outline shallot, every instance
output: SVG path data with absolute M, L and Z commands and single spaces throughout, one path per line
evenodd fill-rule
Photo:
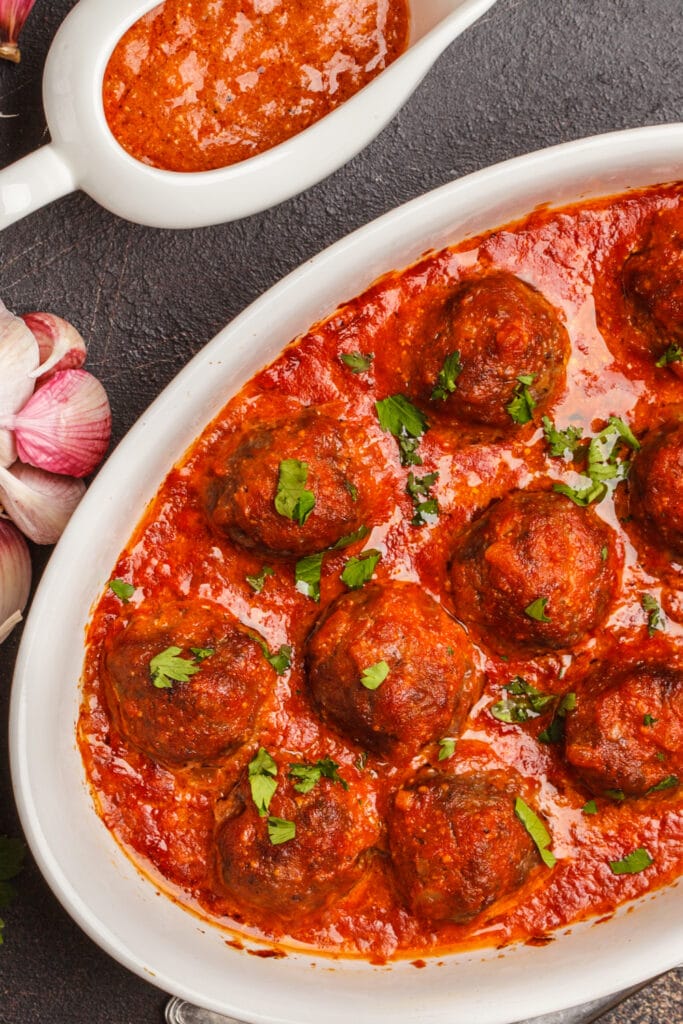
M 4 420 L 19 411 L 33 394 L 35 383 L 30 375 L 39 365 L 39 348 L 37 342 L 23 321 L 9 312 L 0 300 L 0 466 L 9 466 L 16 458 L 16 450 L 15 441 Z
M 111 433 L 111 411 L 106 393 L 101 383 L 87 371 L 80 369 L 69 369 L 60 371 L 49 377 L 17 414 L 0 418 L 0 426 L 14 430 L 19 458 L 29 464 L 55 473 L 80 477 L 86 476 L 100 463 L 108 446 Z
M 21 318 L 32 333 L 39 346 L 40 366 L 30 374 L 35 378 L 44 378 L 60 370 L 80 368 L 86 360 L 86 346 L 83 338 L 73 325 L 54 314 L 38 312 L 22 315 Z
M 0 644 L 4 641 L 17 623 L 21 621 L 23 611 L 28 600 L 31 582 L 31 562 L 28 547 L 20 532 L 8 520 L 0 519 Z
M 82 480 L 55 474 L 18 462 L 10 469 L 0 468 L 0 501 L 13 521 L 28 538 L 38 544 L 56 544 L 86 490 Z
M 22 57 L 18 44 L 18 40 L 24 24 L 34 5 L 35 0 L 0 0 L 0 57 L 18 63 Z

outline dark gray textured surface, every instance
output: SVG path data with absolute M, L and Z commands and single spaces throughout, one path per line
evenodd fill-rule
M 159 232 L 118 221 L 80 193 L 36 214 L 0 234 L 0 296 L 14 310 L 52 309 L 78 324 L 90 343 L 90 368 L 101 377 L 111 395 L 116 440 L 195 351 L 240 310 L 285 273 L 348 231 L 421 192 L 501 159 L 558 142 L 612 129 L 681 119 L 683 103 L 683 3 L 679 0 L 500 0 L 493 10 L 446 53 L 406 108 L 372 146 L 343 169 L 305 195 L 241 223 L 186 233 Z M 30 862 L 18 882 L 19 898 L 6 913 L 6 941 L 0 952 L 0 1024 L 160 1024 L 164 995 L 108 959 L 70 922 Z M 51 37 L 72 3 L 68 0 L 39 0 L 23 35 L 24 62 L 18 67 L 0 61 L 0 115 L 0 137 L 0 166 L 25 155 L 46 138 L 40 96 L 40 72 Z M 605 1024 L 683 1024 L 682 976 L 665 978 L 605 1018 Z M 0 649 L 0 833 L 19 833 L 9 777 L 6 726 L 10 681 L 20 631 Z M 35 552 L 36 569 L 44 564 L 46 552 Z

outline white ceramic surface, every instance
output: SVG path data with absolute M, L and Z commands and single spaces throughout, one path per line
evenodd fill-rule
M 176 228 L 198 227 L 241 218 L 272 206 L 312 186 L 353 157 L 372 140 L 402 106 L 444 49 L 496 1 L 492 0 L 412 0 L 410 46 L 402 56 L 350 100 L 300 134 L 262 154 L 226 168 L 200 173 L 181 173 L 158 170 L 133 159 L 116 141 L 106 123 L 102 98 L 102 81 L 109 58 L 122 33 L 160 0 L 81 0 L 62 24 L 49 51 L 43 79 L 44 105 L 52 142 L 0 172 L 0 229 L 52 201 L 80 187 L 105 208 L 127 219 L 155 227 Z
M 54 553 L 35 598 L 23 638 L 13 686 L 10 726 L 12 775 L 22 822 L 38 865 L 66 909 L 96 942 L 137 973 L 173 994 L 255 1024 L 348 1024 L 504 1024 L 606 995 L 676 965 L 683 949 L 683 902 L 680 888 L 665 889 L 597 927 L 585 923 L 543 948 L 518 947 L 450 957 L 419 971 L 404 961 L 385 968 L 296 954 L 280 960 L 253 958 L 225 945 L 222 931 L 200 921 L 157 893 L 121 852 L 93 810 L 74 739 L 85 621 L 136 521 L 167 472 L 204 425 L 254 372 L 273 359 L 287 342 L 387 270 L 404 266 L 426 250 L 516 218 L 542 202 L 558 203 L 683 178 L 683 124 L 623 132 L 572 143 L 504 163 L 455 182 L 410 203 L 340 241 L 279 283 L 234 321 L 197 355 L 140 419 L 92 485 Z

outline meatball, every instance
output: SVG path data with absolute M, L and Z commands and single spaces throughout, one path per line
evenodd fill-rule
M 214 528 L 242 546 L 272 557 L 297 557 L 322 551 L 367 523 L 370 517 L 366 483 L 379 475 L 372 447 L 349 425 L 312 408 L 306 408 L 287 418 L 250 427 L 240 437 L 236 446 L 225 458 L 216 462 L 205 490 L 206 511 Z
M 308 793 L 295 792 L 292 779 L 284 775 L 284 763 L 298 760 L 290 755 L 276 755 L 278 785 L 268 809 L 269 817 L 261 816 L 250 794 L 248 779 L 243 777 L 230 795 L 216 834 L 219 874 L 226 889 L 240 905 L 269 916 L 283 919 L 288 923 L 328 906 L 348 892 L 364 873 L 368 859 L 365 852 L 378 841 L 379 827 L 373 796 L 361 775 L 348 767 L 340 770 L 345 784 L 322 777 Z M 293 824 L 294 836 L 283 842 L 273 842 L 270 837 L 275 818 Z
M 493 770 L 456 775 L 424 771 L 397 793 L 388 821 L 390 851 L 399 887 L 408 906 L 414 915 L 435 922 L 467 922 L 519 888 L 540 861 L 534 843 L 515 814 L 515 799 L 524 789 L 523 781 L 516 773 Z
M 529 390 L 536 405 L 543 403 L 560 379 L 569 345 L 567 334 L 558 314 L 539 291 L 512 274 L 501 271 L 463 281 L 444 306 L 434 329 L 418 352 L 416 367 L 422 389 L 420 397 L 448 417 L 496 427 L 511 427 L 515 423 L 507 407 L 523 387 L 518 377 L 532 377 Z M 451 373 L 447 384 L 440 375 L 456 352 L 459 372 Z
M 308 684 L 315 704 L 322 717 L 344 735 L 373 753 L 386 754 L 397 749 L 413 753 L 426 743 L 446 734 L 459 731 L 479 690 L 479 678 L 474 666 L 473 650 L 462 628 L 416 584 L 395 581 L 371 586 L 339 597 L 309 639 L 307 650 Z
M 458 617 L 481 632 L 486 644 L 502 655 L 529 655 L 570 648 L 590 633 L 604 620 L 617 586 L 612 530 L 589 508 L 580 508 L 562 495 L 552 492 L 516 492 L 491 505 L 464 533 L 455 550 L 450 569 L 453 602 Z
M 622 282 L 625 295 L 632 308 L 636 325 L 643 332 L 647 347 L 652 354 L 659 354 L 672 344 L 683 345 L 683 204 L 675 208 L 661 210 L 653 218 L 649 234 L 642 249 L 628 257 L 622 270 Z
M 589 789 L 599 795 L 611 790 L 621 791 L 628 795 L 641 795 L 672 777 L 683 778 L 683 670 L 661 663 L 640 662 L 626 666 L 599 665 L 577 690 L 576 709 L 566 714 L 565 749 L 566 758 Z
M 109 705 L 120 732 L 131 744 L 158 763 L 171 767 L 212 763 L 237 750 L 249 737 L 266 692 L 272 690 L 276 677 L 255 639 L 223 609 L 215 606 L 162 605 L 151 614 L 141 608 L 122 631 L 109 640 L 104 655 L 104 675 Z M 174 673 L 186 679 L 173 679 Z
M 655 533 L 677 557 L 683 557 L 683 419 L 666 423 L 650 432 L 641 448 L 633 458 L 629 480 L 630 511 L 638 521 Z

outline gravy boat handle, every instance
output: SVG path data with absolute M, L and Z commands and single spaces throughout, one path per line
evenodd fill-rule
M 51 142 L 0 171 L 0 230 L 49 203 L 75 190 L 77 186 L 72 169 L 55 146 Z

